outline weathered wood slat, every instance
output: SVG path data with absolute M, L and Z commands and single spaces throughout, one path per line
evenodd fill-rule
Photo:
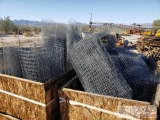
M 14 117 L 0 112 L 0 120 L 21 120 L 19 119 Z
M 64 88 L 61 90 L 59 90 L 59 97 L 66 99 L 66 102 L 60 102 L 61 119 L 64 120 L 72 120 L 77 119 L 75 120 L 88 119 L 96 120 L 99 119 L 109 119 L 122 120 L 126 120 L 123 118 L 119 118 L 116 116 L 104 113 L 90 109 L 87 109 L 81 106 L 76 106 L 68 104 L 67 101 L 72 100 L 81 103 L 93 106 L 99 108 L 107 110 L 114 112 L 117 112 L 118 106 L 147 106 L 151 103 L 139 101 L 127 99 L 119 98 L 115 97 L 107 96 L 96 94 L 79 91 Z
M 29 80 L 15 77 L 7 75 L 1 74 L 0 75 L 0 90 L 2 90 L 12 93 L 28 98 L 42 103 L 46 103 L 45 98 L 45 90 L 43 84 L 43 83 L 36 82 Z

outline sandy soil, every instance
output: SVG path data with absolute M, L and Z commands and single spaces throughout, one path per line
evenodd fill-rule
M 10 45 L 15 44 L 19 44 L 20 42 L 21 46 L 23 43 L 23 46 L 25 42 L 26 45 L 29 44 L 37 43 L 42 39 L 40 34 L 39 36 L 37 35 L 31 37 L 27 37 L 23 35 L 20 35 L 15 37 L 12 35 L 4 35 L 6 36 L 2 35 L 4 36 L 0 36 L 0 46 L 2 46 L 6 44 L 12 44 Z

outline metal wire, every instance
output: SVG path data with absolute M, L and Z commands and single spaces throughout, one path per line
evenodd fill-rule
M 109 55 L 104 54 L 104 50 L 102 50 L 102 46 L 99 44 L 97 40 L 98 40 L 97 37 L 91 37 L 83 39 L 82 39 L 69 48 L 69 57 L 74 68 L 80 79 L 84 89 L 88 92 L 96 93 L 105 95 L 109 95 L 119 97 L 128 98 L 132 98 L 132 91 L 131 89 L 125 80 L 126 79 L 120 79 L 117 75 L 117 71 L 111 66 L 114 66 Z M 123 77 L 122 75 L 121 78 Z
M 3 47 L 0 47 L 0 72 L 1 74 L 5 74 L 4 71 L 4 58 L 3 55 L 4 57 L 3 52 Z
M 22 73 L 21 69 L 20 62 L 18 55 L 18 46 L 13 44 L 4 44 L 3 48 L 3 52 L 4 66 L 4 73 L 8 75 L 19 77 L 22 77 Z
M 51 20 L 43 20 L 42 23 L 42 39 L 39 44 L 32 47 L 23 47 L 19 48 L 19 55 L 22 69 L 23 73 L 23 77 L 29 79 L 41 82 L 46 82 L 48 79 L 56 77 L 64 73 L 66 69 L 66 53 L 67 55 L 66 48 L 66 25 L 64 24 L 54 22 Z
M 56 77 L 64 72 L 64 55 L 58 53 L 64 53 L 64 49 L 60 48 L 56 48 L 59 46 L 54 46 L 53 48 L 43 47 L 25 48 L 19 48 L 19 56 L 21 61 L 20 61 L 22 69 L 23 75 L 23 77 L 29 79 L 41 82 L 46 82 L 48 79 Z
M 68 55 L 69 51 L 70 46 L 71 47 L 82 38 L 82 33 L 80 28 L 77 23 L 78 22 L 72 19 L 70 19 L 69 22 L 67 32 L 67 70 L 73 69 L 73 68 L 68 56 L 70 55 Z
M 116 63 L 117 65 L 119 59 L 120 66 L 117 66 L 122 73 L 125 78 L 132 89 L 134 94 L 133 93 L 133 98 L 138 100 L 151 101 L 151 100 L 154 95 L 154 94 L 156 87 L 157 83 L 158 85 L 159 80 L 155 78 L 153 71 L 152 71 L 146 63 L 142 59 L 142 58 L 135 54 L 124 48 L 118 48 L 119 47 L 115 48 L 115 50 L 117 53 L 117 57 L 116 55 L 114 56 L 118 58 L 117 59 L 113 59 Z

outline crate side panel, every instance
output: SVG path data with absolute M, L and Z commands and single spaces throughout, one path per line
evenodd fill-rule
M 16 94 L 20 96 L 26 97 L 26 98 L 30 99 L 43 103 L 45 103 L 45 94 L 44 85 L 41 83 L 35 82 L 28 80 L 20 78 L 10 76 L 6 75 L 0 74 L 0 89 L 8 92 Z
M 150 105 L 150 103 L 146 102 L 139 101 L 128 99 L 119 98 L 115 97 L 107 96 L 95 94 L 84 92 L 73 90 L 65 88 L 61 90 L 59 90 L 59 95 L 60 97 L 75 101 L 86 104 L 100 108 L 112 111 L 114 112 L 117 111 L 118 106 L 143 106 Z
M 36 119 L 39 120 L 43 119 L 41 120 L 46 120 L 46 107 L 45 107 L 41 105 L 36 104 L 32 102 L 18 98 L 14 96 L 13 96 L 0 92 L 0 103 L 3 103 L 1 104 L 0 105 L 0 111 L 20 119 L 27 120 L 32 120 Z

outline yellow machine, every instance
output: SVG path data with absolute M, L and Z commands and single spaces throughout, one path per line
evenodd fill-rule
M 150 29 L 146 29 L 143 33 L 143 35 L 147 35 L 148 36 L 152 35 L 152 30 Z
M 155 35 L 156 37 L 160 37 L 160 28 L 156 33 Z
M 124 32 L 124 34 L 130 34 L 130 30 L 128 29 L 127 28 Z

